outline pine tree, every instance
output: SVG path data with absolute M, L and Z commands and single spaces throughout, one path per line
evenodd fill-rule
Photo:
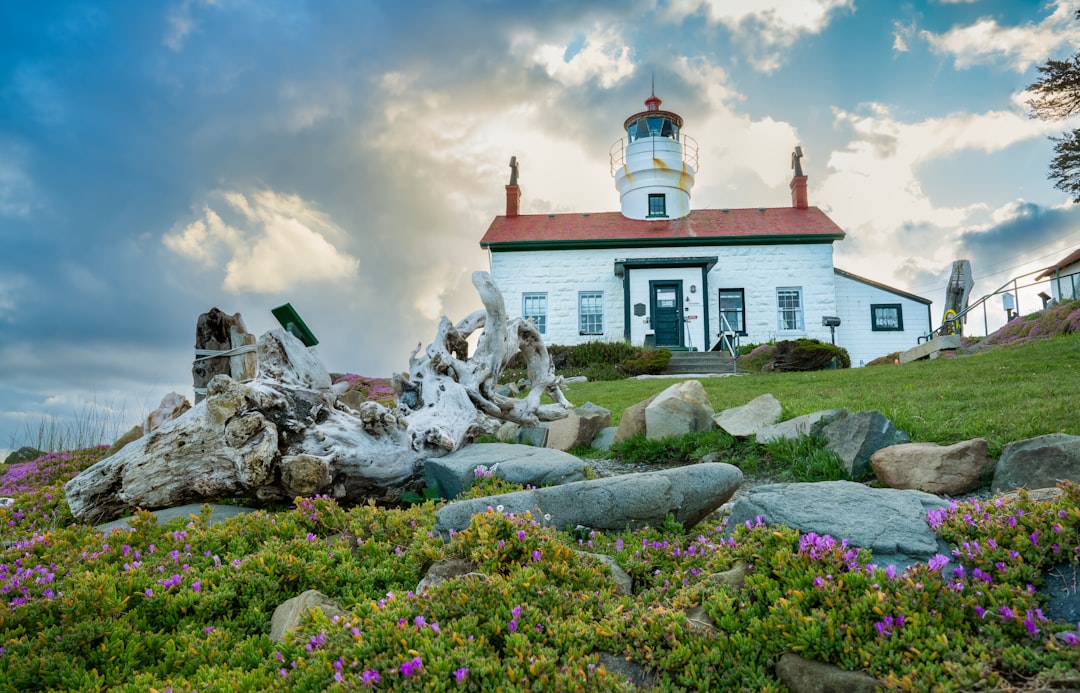
M 1032 95 L 1028 101 L 1035 117 L 1047 120 L 1062 120 L 1080 112 L 1080 53 L 1076 53 L 1070 60 L 1049 60 L 1043 65 L 1039 66 L 1040 78 L 1028 88 Z M 1075 129 L 1058 137 L 1051 138 L 1054 143 L 1054 156 L 1050 163 L 1048 176 L 1057 188 L 1072 196 L 1074 203 L 1080 202 L 1080 129 Z M 1080 9 L 1075 15 L 1080 21 Z

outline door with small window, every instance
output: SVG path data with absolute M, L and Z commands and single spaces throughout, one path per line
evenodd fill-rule
M 654 331 L 656 347 L 683 347 L 682 292 L 682 281 L 667 282 L 653 281 L 650 283 L 651 305 L 651 326 Z

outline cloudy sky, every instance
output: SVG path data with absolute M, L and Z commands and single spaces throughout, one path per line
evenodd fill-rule
M 938 311 L 952 259 L 971 259 L 980 296 L 1023 272 L 1047 266 L 1080 244 L 1080 210 L 1045 179 L 1054 135 L 1066 126 L 1029 119 L 1024 93 L 1045 58 L 1067 58 L 1080 47 L 1079 1 L 917 0 L 895 4 L 862 0 L 673 0 L 401 2 L 259 0 L 55 1 L 0 4 L 0 449 L 24 442 L 45 423 L 114 416 L 126 430 L 173 389 L 189 395 L 195 320 L 212 306 L 240 314 L 255 335 L 277 326 L 269 309 L 291 301 L 321 341 L 317 349 L 330 370 L 381 376 L 405 369 L 411 348 L 430 339 L 441 315 L 457 320 L 479 306 L 468 277 L 488 263 L 477 243 L 493 217 L 504 210 L 509 157 L 519 157 L 524 213 L 618 210 L 607 154 L 626 116 L 641 109 L 653 79 L 664 106 L 681 114 L 701 147 L 694 208 L 789 205 L 790 150 L 802 145 L 810 197 L 849 233 L 836 248 L 836 266 L 932 298 Z

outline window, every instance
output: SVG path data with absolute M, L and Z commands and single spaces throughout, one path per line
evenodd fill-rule
M 745 302 L 743 289 L 719 289 L 719 306 L 721 318 L 720 327 L 721 332 L 730 330 L 745 335 Z
M 797 287 L 777 288 L 778 327 L 778 331 L 784 332 L 799 331 L 803 330 L 803 308 L 801 298 L 801 288 Z
M 603 335 L 603 292 L 579 292 L 579 335 Z
M 900 304 L 871 304 L 871 319 L 873 331 L 901 331 L 905 328 L 903 326 L 902 307 Z
M 524 319 L 531 319 L 536 325 L 541 334 L 546 334 L 547 298 L 547 293 L 525 293 L 523 296 L 523 302 L 522 315 Z
M 666 217 L 666 199 L 664 194 L 648 194 L 648 217 Z

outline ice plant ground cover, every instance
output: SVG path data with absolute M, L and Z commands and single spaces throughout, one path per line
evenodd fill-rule
M 432 534 L 434 503 L 398 509 L 365 505 L 347 509 L 326 498 L 300 499 L 286 512 L 248 514 L 218 525 L 183 517 L 161 527 L 145 512 L 127 529 L 105 535 L 91 527 L 74 525 L 63 499 L 62 482 L 103 455 L 97 448 L 53 456 L 6 470 L 0 481 L 17 494 L 14 505 L 0 509 L 4 548 L 0 556 L 0 691 L 66 690 L 171 691 L 349 690 L 627 690 L 626 682 L 599 664 L 601 651 L 650 667 L 660 689 L 782 691 L 772 669 L 780 654 L 791 651 L 847 669 L 862 669 L 898 690 L 1034 690 L 1049 681 L 1075 680 L 1080 674 L 1077 624 L 1048 621 L 1038 586 L 1042 568 L 1076 561 L 1080 547 L 1080 488 L 1068 485 L 1066 497 L 1048 504 L 1030 501 L 958 503 L 927 518 L 954 549 L 906 572 L 874 565 L 872 557 L 838 539 L 748 522 L 726 538 L 722 527 L 696 527 L 685 533 L 672 524 L 636 532 L 574 536 L 559 530 L 558 518 L 511 517 L 492 509 L 445 544 Z M 268 639 L 270 614 L 279 603 L 315 587 L 345 606 L 350 616 L 333 621 L 317 612 L 282 644 Z M 432 562 L 449 556 L 470 560 L 479 575 L 443 582 L 420 596 L 411 592 Z M 611 554 L 635 580 L 633 596 L 619 595 L 605 571 L 573 550 Z M 742 561 L 752 568 L 738 590 L 708 578 Z M 717 628 L 708 634 L 692 628 L 683 610 L 701 604 Z M 509 488 L 487 476 L 476 480 L 473 496 Z

